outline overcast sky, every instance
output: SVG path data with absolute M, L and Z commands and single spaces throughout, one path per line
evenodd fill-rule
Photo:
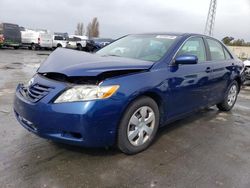
M 16 23 L 22 26 L 30 28 L 45 28 L 52 31 L 74 33 L 77 22 L 83 22 L 86 26 L 91 19 L 96 16 L 100 23 L 100 33 L 101 37 L 110 37 L 115 38 L 126 34 L 133 33 L 160 31 L 195 32 L 198 33 L 203 33 L 210 1 L 211 0 L 112 0 L 24 0 L 0 0 L 0 21 L 7 22 Z M 214 36 L 220 39 L 224 36 L 232 36 L 236 38 L 242 38 L 250 42 L 250 0 L 218 0 L 215 29 Z

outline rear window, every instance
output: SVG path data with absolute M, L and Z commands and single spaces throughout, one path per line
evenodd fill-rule
M 75 37 L 74 36 L 74 40 L 77 41 L 81 41 L 81 38 Z
M 212 39 L 207 39 L 208 44 L 211 56 L 211 60 L 223 60 L 227 59 L 225 57 L 224 51 L 222 46 L 219 42 Z
M 68 38 L 69 41 L 71 41 L 75 42 L 77 40 L 74 38 Z
M 19 27 L 17 25 L 13 24 L 4 24 L 4 28 L 7 32 L 8 31 L 14 30 L 19 31 Z
M 55 36 L 54 39 L 57 40 L 63 40 L 65 39 L 61 36 Z

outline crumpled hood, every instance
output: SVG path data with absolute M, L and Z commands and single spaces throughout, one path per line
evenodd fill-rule
M 68 49 L 58 48 L 52 53 L 40 67 L 38 70 L 38 73 L 60 73 L 70 77 L 71 76 L 96 76 L 104 72 L 122 70 L 143 70 L 148 69 L 155 63 L 153 62 L 145 61 L 133 59 L 119 57 L 107 56 L 101 56 L 97 54 L 92 54 Z

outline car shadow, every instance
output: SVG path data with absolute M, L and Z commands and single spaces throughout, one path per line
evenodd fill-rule
M 211 119 L 215 117 L 222 112 L 216 109 L 217 108 L 209 107 L 211 108 L 206 108 L 195 112 L 188 116 L 179 120 L 177 120 L 168 124 L 166 124 L 159 128 L 158 133 L 155 140 L 153 144 L 155 144 L 163 136 L 171 132 L 186 126 L 191 126 L 189 125 L 199 120 L 203 119 L 201 118 Z
M 57 142 L 50 141 L 52 144 L 61 149 L 64 149 L 72 152 L 81 153 L 86 155 L 97 156 L 112 156 L 120 153 L 120 151 L 114 147 L 100 147 L 90 148 L 78 146 L 73 145 L 69 145 Z

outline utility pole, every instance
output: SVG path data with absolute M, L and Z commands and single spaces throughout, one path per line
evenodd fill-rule
M 211 36 L 213 36 L 213 32 L 215 23 L 216 10 L 217 6 L 217 0 L 211 0 L 208 13 L 207 17 L 206 24 L 204 32 L 204 34 Z

